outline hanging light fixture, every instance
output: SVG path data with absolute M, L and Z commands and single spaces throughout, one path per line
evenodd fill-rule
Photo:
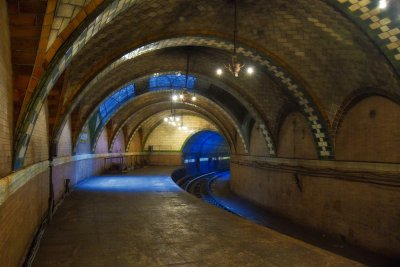
M 180 101 L 185 102 L 189 101 L 193 102 L 197 101 L 197 98 L 193 87 L 193 93 L 190 93 L 188 87 L 189 70 L 190 56 L 189 50 L 188 48 L 186 67 L 185 80 L 185 84 L 183 89 L 182 90 L 179 94 L 176 94 L 175 91 L 172 95 L 172 100 L 175 102 Z
M 239 0 L 234 0 L 234 20 L 233 41 L 233 52 L 231 57 L 231 61 L 232 62 L 227 65 L 225 65 L 225 68 L 229 70 L 231 74 L 232 74 L 236 77 L 238 77 L 240 72 L 245 65 L 240 63 L 238 59 L 237 52 L 237 31 L 238 33 L 237 26 L 237 19 L 238 15 L 237 8 L 237 1 Z M 254 73 L 254 68 L 250 66 L 247 69 L 247 74 L 251 75 L 252 74 Z M 223 72 L 222 68 L 218 68 L 216 71 L 216 75 L 220 76 L 224 73 Z

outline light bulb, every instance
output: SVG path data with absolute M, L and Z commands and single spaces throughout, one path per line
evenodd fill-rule
M 216 74 L 220 76 L 221 74 L 222 76 L 223 72 L 221 68 L 219 68 L 216 70 Z
M 197 96 L 192 96 L 191 100 L 194 102 L 194 100 L 195 102 L 197 98 L 195 97 Z
M 254 68 L 252 67 L 248 67 L 247 70 L 248 75 L 249 74 L 253 74 L 254 72 Z
M 182 94 L 180 94 L 179 97 L 180 99 L 184 99 L 184 95 Z
M 173 102 L 174 101 L 177 101 L 178 100 L 178 96 L 174 94 L 172 97 Z
M 387 1 L 385 0 L 380 0 L 379 3 L 379 8 L 384 9 L 387 7 Z
M 168 122 L 168 118 L 166 116 L 164 119 L 164 122 Z

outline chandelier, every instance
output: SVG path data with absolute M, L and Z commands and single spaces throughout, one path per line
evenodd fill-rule
M 226 69 L 228 69 L 231 74 L 235 77 L 239 77 L 239 74 L 242 69 L 245 65 L 246 64 L 241 64 L 239 60 L 238 61 L 237 50 L 237 31 L 238 33 L 237 26 L 237 19 L 238 15 L 237 8 L 237 1 L 239 0 L 234 0 L 234 20 L 233 41 L 233 52 L 231 57 L 231 61 L 228 65 L 224 65 Z M 250 75 L 254 73 L 254 68 L 250 66 L 248 67 L 247 68 L 247 74 L 251 74 Z M 216 71 L 216 75 L 220 76 L 224 73 L 223 72 L 222 68 L 218 68 Z
M 197 98 L 194 92 L 192 93 L 189 92 L 188 87 L 189 67 L 190 57 L 189 50 L 187 54 L 186 66 L 185 81 L 185 85 L 181 92 L 179 94 L 173 93 L 172 97 L 172 101 L 173 101 L 177 102 L 178 100 L 183 102 L 187 102 L 189 101 L 194 102 L 198 99 Z

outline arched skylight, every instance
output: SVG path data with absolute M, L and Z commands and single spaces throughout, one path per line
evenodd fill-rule
M 186 88 L 186 75 L 178 74 L 163 74 L 161 75 L 155 75 L 149 78 L 149 90 L 151 91 L 155 90 L 170 89 L 181 89 Z M 187 89 L 193 89 L 195 85 L 196 77 L 189 75 L 188 74 L 187 85 Z
M 134 96 L 135 90 L 134 84 L 130 84 L 125 87 L 122 88 L 114 93 L 105 100 L 101 105 L 99 110 L 101 117 L 103 120 L 107 118 L 117 109 L 125 102 Z

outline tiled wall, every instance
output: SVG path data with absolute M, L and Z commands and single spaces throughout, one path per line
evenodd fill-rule
M 13 131 L 12 133 L 13 125 L 13 106 L 11 76 L 11 57 L 8 27 L 3 25 L 8 25 L 8 19 L 6 1 L 0 1 L 0 24 L 1 25 L 0 36 L 0 107 L 0 178 L 11 172 L 12 164 L 12 142 Z
M 43 105 L 39 113 L 38 118 L 34 127 L 32 136 L 29 143 L 24 162 L 24 166 L 28 166 L 35 163 L 49 159 L 49 153 L 48 138 L 49 134 L 48 125 L 48 117 L 47 100 Z
M 99 138 L 98 138 L 95 150 L 95 153 L 108 153 L 108 137 L 107 130 L 108 129 L 104 128 L 101 133 Z
M 194 130 L 194 132 L 181 131 L 176 127 L 164 122 L 163 122 L 157 127 L 154 130 L 149 136 L 146 142 L 144 149 L 147 150 L 148 146 L 152 145 L 154 150 L 171 151 L 180 151 L 185 140 L 194 133 L 202 129 L 216 129 L 213 125 L 205 120 L 199 117 L 193 116 L 184 116 L 183 120 L 183 124 L 189 128 Z
M 400 166 L 392 163 L 400 163 L 400 153 L 397 149 L 400 145 L 400 105 L 386 98 L 379 96 L 372 96 L 353 104 L 339 124 L 335 139 L 336 160 L 326 161 L 317 160 L 317 149 L 311 132 L 303 115 L 297 112 L 291 113 L 284 119 L 279 130 L 278 149 L 278 158 L 260 157 L 257 149 L 251 148 L 252 156 L 235 156 L 231 163 L 231 186 L 237 194 L 296 222 L 345 239 L 349 242 L 367 249 L 392 256 L 400 257 L 400 232 L 398 227 L 400 206 L 399 202 L 400 196 L 399 182 Z M 260 136 L 253 133 L 251 143 L 257 143 Z
M 182 165 L 182 157 L 181 153 L 177 152 L 178 153 L 158 154 L 152 154 L 146 157 L 147 161 L 149 165 L 162 166 L 178 166 Z
M 0 266 L 14 267 L 21 266 L 33 238 L 39 227 L 42 220 L 45 215 L 48 208 L 49 172 L 45 171 L 33 177 L 6 200 L 4 203 L 0 204 Z
M 50 171 L 48 160 L 43 162 L 34 164 L 0 179 L 0 266 L 14 267 L 21 266 L 28 250 L 35 235 L 48 210 Z M 103 173 L 107 167 L 105 157 L 122 155 L 103 154 L 99 155 L 88 154 L 72 157 L 56 158 L 53 163 L 52 172 L 52 180 L 54 188 L 54 197 L 55 203 L 59 202 L 65 192 L 65 180 L 70 178 L 70 186 L 72 187 L 77 183 L 85 178 Z M 137 162 L 142 161 L 141 156 L 134 156 Z M 125 155 L 125 161 L 128 162 L 127 158 L 133 156 Z
M 75 185 L 80 181 L 84 179 L 94 175 L 98 175 L 104 172 L 105 168 L 105 162 L 104 158 L 95 158 L 93 159 L 87 159 L 76 161 L 70 161 L 64 164 L 57 165 L 52 168 L 52 175 L 54 190 L 54 196 L 55 202 L 58 202 L 59 200 L 64 194 L 66 190 L 66 180 L 69 179 L 69 185 L 71 189 Z
M 71 128 L 71 123 L 69 118 L 66 122 L 59 139 L 57 147 L 57 157 L 69 156 L 72 155 L 72 151 Z
M 80 139 L 77 144 L 76 150 L 76 154 L 84 154 L 91 153 L 91 141 L 90 136 L 89 127 L 85 126 L 82 132 L 84 132 L 86 137 L 86 139 L 84 140 Z
M 318 155 L 317 148 L 313 139 L 313 135 L 309 128 L 308 123 L 304 116 L 300 113 L 295 112 L 288 115 L 284 120 L 281 126 L 279 131 L 278 148 L 278 156 L 281 157 L 294 158 L 313 159 L 317 159 Z
M 123 131 L 119 131 L 119 132 L 116 137 L 114 144 L 112 148 L 112 153 L 123 153 L 125 150 L 125 139 Z
M 262 135 L 261 129 L 258 128 L 258 125 L 254 125 L 251 131 L 249 152 L 251 155 L 262 156 L 268 156 L 268 151 L 269 151 L 266 143 Z
M 90 0 L 58 0 L 58 3 L 51 29 L 48 45 L 47 47 L 50 47 L 56 38 L 65 28 L 69 23 L 82 9 Z
M 277 169 L 264 169 L 259 166 L 245 166 L 232 163 L 231 168 L 232 177 L 231 186 L 236 193 L 241 196 L 289 219 L 300 224 L 315 228 L 324 233 L 330 233 L 346 239 L 346 241 L 368 249 L 396 257 L 400 257 L 400 233 L 398 225 L 400 218 L 399 212 L 400 208 L 400 190 L 385 186 L 378 186 L 374 184 L 343 180 L 343 174 L 327 178 L 324 174 L 319 176 L 314 172 L 312 176 L 304 175 L 298 175 L 298 182 L 294 173 Z M 324 170 L 329 172 L 328 168 Z
M 133 137 L 133 138 L 129 145 L 128 151 L 131 152 L 138 152 L 142 151 L 142 142 L 141 131 L 138 131 Z
M 385 98 L 376 96 L 364 99 L 348 111 L 340 125 L 336 135 L 336 160 L 366 161 L 400 163 L 400 105 L 397 104 Z

